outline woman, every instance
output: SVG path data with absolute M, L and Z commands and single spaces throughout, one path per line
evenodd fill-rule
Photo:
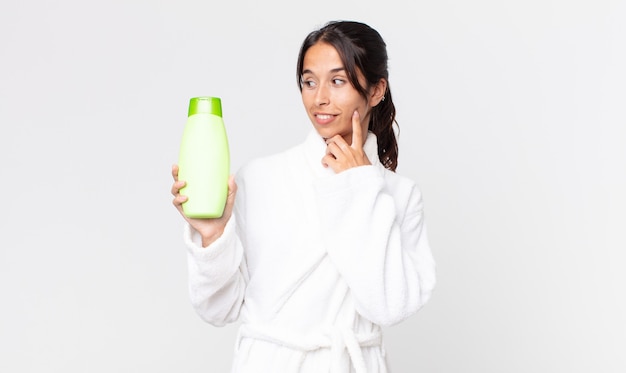
M 174 166 L 173 202 L 186 220 L 185 240 L 189 255 L 190 296 L 195 309 L 204 320 L 218 326 L 238 320 L 242 321 L 236 343 L 232 372 L 386 372 L 385 352 L 382 345 L 381 326 L 396 324 L 413 314 L 428 300 L 435 283 L 435 266 L 427 239 L 423 216 L 421 193 L 414 182 L 396 174 L 398 148 L 393 128 L 395 112 L 388 80 L 386 45 L 377 31 L 362 23 L 341 21 L 330 23 L 308 35 L 301 48 L 297 68 L 297 77 L 303 103 L 314 128 L 303 143 L 281 153 L 252 161 L 229 180 L 229 196 L 223 217 L 218 219 L 188 219 L 181 212 L 186 198 L 179 193 L 185 182 L 177 179 L 178 168 Z

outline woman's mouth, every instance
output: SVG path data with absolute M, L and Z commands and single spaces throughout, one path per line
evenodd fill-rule
M 321 125 L 324 125 L 329 123 L 334 120 L 335 116 L 336 115 L 326 114 L 316 114 L 314 115 L 317 123 Z

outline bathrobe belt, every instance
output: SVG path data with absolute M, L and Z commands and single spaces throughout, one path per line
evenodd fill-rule
M 382 336 L 379 326 L 373 332 L 365 333 L 356 333 L 349 328 L 333 326 L 317 333 L 310 333 L 306 334 L 296 333 L 270 325 L 260 325 L 247 323 L 240 326 L 236 344 L 238 347 L 242 339 L 247 338 L 255 339 L 264 341 L 305 353 L 325 348 L 329 348 L 331 352 L 331 372 L 341 372 L 341 358 L 345 347 L 356 373 L 366 373 L 366 367 L 361 348 L 365 347 L 382 346 Z

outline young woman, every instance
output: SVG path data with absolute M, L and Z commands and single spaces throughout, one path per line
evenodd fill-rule
M 178 167 L 173 167 L 173 203 L 187 221 L 184 237 L 188 249 L 190 293 L 192 303 L 200 316 L 215 326 L 241 320 L 234 356 L 233 372 L 387 372 L 380 326 L 396 324 L 413 314 L 428 300 L 435 283 L 435 265 L 426 235 L 421 194 L 414 182 L 395 173 L 399 148 L 394 133 L 395 109 L 389 87 L 386 45 L 377 31 L 362 23 L 342 21 L 329 23 L 308 35 L 301 48 L 297 68 L 297 77 L 303 103 L 313 127 L 305 141 L 279 154 L 254 160 L 243 167 L 229 182 L 229 197 L 223 217 L 218 219 L 188 219 L 182 213 L 182 205 L 187 198 L 179 193 L 185 182 L 177 179 Z

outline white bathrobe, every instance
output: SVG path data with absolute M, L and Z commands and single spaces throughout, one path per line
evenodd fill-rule
M 236 343 L 232 371 L 262 373 L 319 372 L 386 372 L 385 352 L 382 344 L 381 327 L 398 323 L 416 312 L 429 298 L 435 283 L 435 265 L 426 235 L 421 194 L 414 182 L 384 168 L 378 160 L 376 136 L 369 133 L 363 148 L 373 165 L 353 168 L 337 174 L 320 164 L 327 148 L 322 138 L 312 129 L 305 142 L 279 154 L 254 160 L 237 173 L 238 190 L 233 215 L 220 238 L 207 248 L 201 248 L 198 233 L 186 225 L 185 238 L 189 255 L 189 280 L 191 301 L 198 314 L 209 323 L 218 326 L 238 320 L 242 321 Z

